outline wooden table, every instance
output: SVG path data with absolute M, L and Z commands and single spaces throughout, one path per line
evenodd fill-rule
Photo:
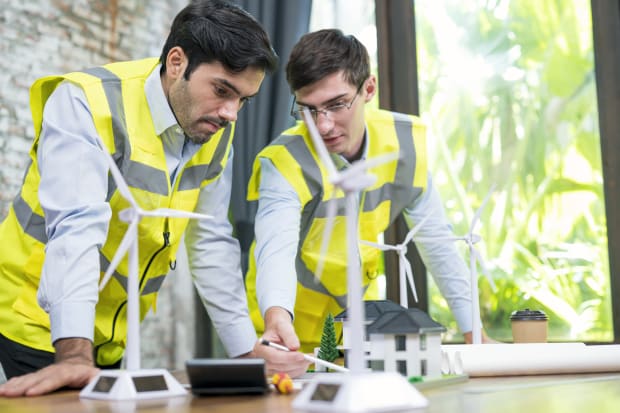
M 440 386 L 420 390 L 430 401 L 428 408 L 414 412 L 477 413 L 554 413 L 579 412 L 612 413 L 620 411 L 620 374 L 615 374 L 582 375 L 534 376 L 521 377 L 474 378 L 461 383 Z M 167 399 L 132 402 L 109 402 L 80 399 L 77 391 L 64 391 L 41 397 L 9 399 L 0 398 L 0 413 L 70 413 L 85 412 L 100 413 L 163 412 L 186 413 L 193 412 L 216 413 L 285 413 L 294 411 L 290 405 L 296 394 L 282 395 L 273 393 L 263 396 L 223 396 L 195 397 L 191 395 Z

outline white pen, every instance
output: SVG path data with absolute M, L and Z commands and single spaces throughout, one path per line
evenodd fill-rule
M 305 359 L 312 362 L 316 364 L 320 364 L 331 369 L 342 372 L 349 372 L 349 369 L 339 365 L 317 358 L 304 353 L 302 353 Z M 263 338 L 259 339 L 259 340 L 262 345 L 264 345 L 275 348 L 279 350 L 290 352 L 291 350 L 285 346 L 275 343 L 269 341 Z

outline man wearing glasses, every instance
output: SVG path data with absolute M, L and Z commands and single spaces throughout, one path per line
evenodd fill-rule
M 329 152 L 338 169 L 347 168 L 352 162 L 398 151 L 401 159 L 371 169 L 378 181 L 358 195 L 359 239 L 377 242 L 393 220 L 403 213 L 409 228 L 430 213 L 418 234 L 423 237 L 451 234 L 451 230 L 445 218 L 440 199 L 427 170 L 424 126 L 414 116 L 365 108 L 377 91 L 376 79 L 370 72 L 369 58 L 366 49 L 355 37 L 345 35 L 338 30 L 322 30 L 304 35 L 293 49 L 286 67 L 287 79 L 295 98 L 291 113 L 298 121 L 258 154 L 248 189 L 248 199 L 258 201 L 255 229 L 256 239 L 246 279 L 251 316 L 258 333 L 268 340 L 278 342 L 291 349 L 310 352 L 320 344 L 324 320 L 330 312 L 334 316 L 347 306 L 345 202 L 342 191 L 334 192 L 326 171 L 313 147 L 302 111 L 308 109 Z M 454 244 L 455 243 L 417 243 L 420 253 L 447 301 L 467 341 L 471 341 L 471 303 L 468 271 Z M 379 299 L 380 251 L 360 244 L 359 254 L 366 299 Z M 319 260 L 328 200 L 337 197 L 337 211 L 320 281 L 314 275 Z M 294 375 L 301 374 L 307 366 L 303 363 L 282 365 L 282 370 Z

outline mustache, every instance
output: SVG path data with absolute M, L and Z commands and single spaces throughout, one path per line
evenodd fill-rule
M 222 128 L 224 128 L 228 126 L 230 122 L 227 120 L 218 117 L 204 116 L 199 119 L 201 121 L 205 121 L 213 123 L 217 125 Z

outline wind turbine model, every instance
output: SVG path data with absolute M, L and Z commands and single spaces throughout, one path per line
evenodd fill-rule
M 109 266 L 100 283 L 99 291 L 103 290 L 122 258 L 128 253 L 127 308 L 127 345 L 125 355 L 126 370 L 102 370 L 80 393 L 80 397 L 97 399 L 116 400 L 150 399 L 155 398 L 186 395 L 187 391 L 166 369 L 140 369 L 140 352 L 139 287 L 138 274 L 139 270 L 138 239 L 138 225 L 142 217 L 148 216 L 153 217 L 187 218 L 196 219 L 212 219 L 208 215 L 166 208 L 160 208 L 152 210 L 144 210 L 138 205 L 113 158 L 103 145 L 102 149 L 108 161 L 110 171 L 120 193 L 130 204 L 128 208 L 119 212 L 119 218 L 128 223 L 128 228 Z
M 328 170 L 330 182 L 345 192 L 347 249 L 347 282 L 349 302 L 348 314 L 351 327 L 351 347 L 348 361 L 350 373 L 333 373 L 316 378 L 305 386 L 293 402 L 293 407 L 297 409 L 323 411 L 360 412 L 402 410 L 428 406 L 428 401 L 401 374 L 385 372 L 367 372 L 364 368 L 363 350 L 364 334 L 364 312 L 361 279 L 361 272 L 358 249 L 357 193 L 374 183 L 376 178 L 366 172 L 369 167 L 397 159 L 397 153 L 387 155 L 363 161 L 356 162 L 343 172 L 338 172 L 329 155 L 309 111 L 304 109 L 304 118 L 317 153 Z
M 482 211 L 489 199 L 494 189 L 492 187 L 473 217 L 468 233 L 463 236 L 413 237 L 413 241 L 464 241 L 468 244 L 469 254 L 471 293 L 472 311 L 472 344 L 482 344 L 481 336 L 482 324 L 480 318 L 480 309 L 478 283 L 478 278 L 476 270 L 476 263 L 478 263 L 489 282 L 493 291 L 497 291 L 495 285 L 485 265 L 481 255 L 474 245 L 481 240 L 480 235 L 472 233 L 480 219 Z
M 417 223 L 407 234 L 404 240 L 401 244 L 394 245 L 384 244 L 362 240 L 361 239 L 360 243 L 374 247 L 383 251 L 387 251 L 392 250 L 397 252 L 399 260 L 399 279 L 400 301 L 400 305 L 408 309 L 407 282 L 408 281 L 414 297 L 415 302 L 418 302 L 418 298 L 414 280 L 412 267 L 406 256 L 408 244 L 413 240 L 415 235 L 430 215 L 430 211 L 424 218 Z

